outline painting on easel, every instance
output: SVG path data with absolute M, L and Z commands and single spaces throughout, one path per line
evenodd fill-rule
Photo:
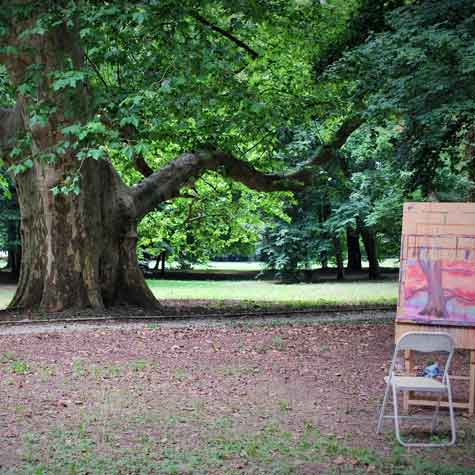
M 475 326 L 475 203 L 406 203 L 404 209 L 402 237 L 398 307 L 396 321 L 438 325 Z

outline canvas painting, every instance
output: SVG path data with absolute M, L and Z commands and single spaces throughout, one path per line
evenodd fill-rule
M 475 326 L 475 203 L 406 203 L 404 209 L 401 248 L 400 275 L 397 321 L 425 324 L 469 326 Z

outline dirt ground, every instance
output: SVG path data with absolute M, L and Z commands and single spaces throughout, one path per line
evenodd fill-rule
M 213 326 L 161 326 L 157 324 L 137 324 L 115 328 L 95 328 L 84 331 L 49 331 L 0 336 L 0 473 L 44 474 L 57 473 L 131 473 L 289 473 L 308 474 L 331 473 L 436 473 L 426 471 L 393 471 L 393 465 L 383 465 L 383 457 L 403 457 L 397 463 L 404 467 L 413 458 L 464 467 L 469 471 L 441 471 L 437 473 L 470 473 L 475 464 L 475 420 L 458 414 L 458 447 L 445 450 L 399 452 L 389 421 L 384 435 L 375 435 L 376 416 L 384 389 L 383 379 L 393 348 L 393 323 L 364 323 L 314 324 L 294 322 L 285 324 L 253 325 L 245 323 Z M 141 452 L 140 469 L 118 468 L 119 460 Z M 107 460 L 109 469 L 97 468 L 98 460 Z M 465 355 L 459 354 L 457 365 L 466 364 Z M 75 469 L 60 470 L 73 461 Z

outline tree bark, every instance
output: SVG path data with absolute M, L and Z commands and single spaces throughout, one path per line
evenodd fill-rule
M 368 273 L 369 279 L 376 279 L 380 277 L 380 269 L 378 260 L 377 249 L 377 244 L 375 236 L 373 231 L 367 228 L 362 226 L 360 229 L 360 231 L 367 256 L 369 265 Z
M 352 228 L 348 227 L 346 231 L 347 245 L 348 258 L 347 271 L 352 272 L 362 271 L 361 254 L 359 240 L 359 232 Z
M 56 170 L 38 165 L 26 173 L 16 177 L 21 214 L 22 249 L 23 253 L 19 284 L 11 307 L 28 308 L 37 307 L 50 311 L 59 311 L 69 308 L 91 307 L 100 309 L 108 305 L 125 303 L 149 307 L 157 306 L 157 302 L 145 282 L 136 260 L 137 223 L 130 193 L 107 161 L 89 161 L 83 167 L 82 179 L 83 185 L 80 195 L 53 195 L 43 182 Z

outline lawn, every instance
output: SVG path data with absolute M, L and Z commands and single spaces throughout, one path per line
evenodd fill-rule
M 128 328 L 2 336 L 0 361 L 0 475 L 61 475 L 65 474 L 114 475 L 190 474 L 205 475 L 317 475 L 369 474 L 376 475 L 470 475 L 475 462 L 475 431 L 473 420 L 458 417 L 458 446 L 452 449 L 431 451 L 404 450 L 396 444 L 392 427 L 387 424 L 384 436 L 375 435 L 376 414 L 384 389 L 383 374 L 392 349 L 393 324 L 244 326 L 228 325 L 213 328 L 135 325 Z
M 367 281 L 349 282 L 338 282 L 288 285 L 264 281 L 249 280 L 241 281 L 186 281 L 164 280 L 149 280 L 148 283 L 156 296 L 162 299 L 187 299 L 232 300 L 267 302 L 300 304 L 307 305 L 329 304 L 387 303 L 395 303 L 397 298 L 397 281 L 371 282 Z
M 0 309 L 3 309 L 7 307 L 13 297 L 15 290 L 15 286 L 11 285 L 3 285 L 1 286 L 0 287 Z
M 241 281 L 205 281 L 147 280 L 149 285 L 156 296 L 160 299 L 195 300 L 237 300 L 249 302 L 264 302 L 285 303 L 301 305 L 377 303 L 395 303 L 397 298 L 397 282 L 392 280 L 379 282 L 360 281 L 354 282 L 337 282 L 306 284 L 295 284 L 291 285 L 279 284 L 268 281 L 247 280 Z M 1 286 L 0 291 L 0 308 L 5 308 L 13 296 L 15 286 Z

